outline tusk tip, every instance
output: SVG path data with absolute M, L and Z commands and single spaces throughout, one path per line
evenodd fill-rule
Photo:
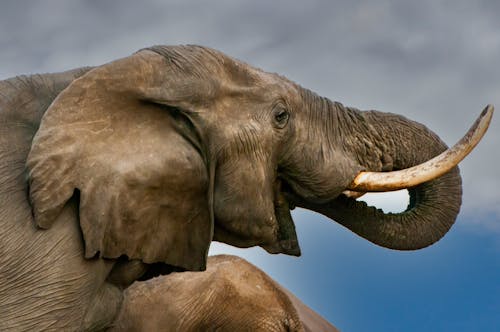
M 495 111 L 495 106 L 491 105 L 493 104 L 488 104 L 484 109 L 480 116 L 483 116 L 489 118 L 491 120 L 492 116 L 493 118 L 493 114 Z
M 495 106 L 491 105 L 493 104 L 488 104 L 483 110 L 479 116 L 479 120 L 488 124 L 488 126 L 490 122 L 494 112 L 495 112 Z
M 474 124 L 470 129 L 469 131 L 470 135 L 476 135 L 476 131 L 478 137 L 475 143 L 472 147 L 473 147 L 479 142 L 486 132 L 489 126 L 493 116 L 494 111 L 494 107 L 492 104 L 488 104 L 483 110 L 480 115 L 477 119 Z
M 488 122 L 490 122 L 494 112 L 494 107 L 492 104 L 488 104 L 483 110 L 481 113 L 480 118 L 486 118 Z

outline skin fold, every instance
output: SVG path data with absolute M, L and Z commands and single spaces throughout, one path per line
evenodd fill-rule
M 95 68 L 82 68 L 62 73 L 26 76 L 0 81 L 0 325 L 0 330 L 103 330 L 109 328 L 122 308 L 124 289 L 137 286 L 133 282 L 181 271 L 202 271 L 207 269 L 207 252 L 212 239 L 239 247 L 262 246 L 267 252 L 301 255 L 290 209 L 299 206 L 322 213 L 366 239 L 384 247 L 402 250 L 422 249 L 440 239 L 452 227 L 461 205 L 461 179 L 457 168 L 438 178 L 409 189 L 410 203 L 406 211 L 396 214 L 386 214 L 342 194 L 360 171 L 387 171 L 407 168 L 422 163 L 446 149 L 445 144 L 424 126 L 398 115 L 373 111 L 364 112 L 321 97 L 281 76 L 260 70 L 215 50 L 199 46 L 155 46 Z M 293 297 L 273 288 L 269 301 L 292 301 Z M 298 308 L 287 304 L 275 320 L 281 322 Z

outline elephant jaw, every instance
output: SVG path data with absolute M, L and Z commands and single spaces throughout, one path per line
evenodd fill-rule
M 237 214 L 216 218 L 213 237 L 213 241 L 224 243 L 241 248 L 245 248 L 258 246 L 272 254 L 277 254 L 281 253 L 294 256 L 301 256 L 301 251 L 298 242 L 294 223 L 290 211 L 294 206 L 285 197 L 288 186 L 278 177 L 266 192 L 265 199 L 270 201 L 261 201 L 258 206 L 263 210 L 260 217 L 253 215 L 249 217 L 250 213 L 246 213 L 241 217 Z M 237 228 L 233 227 L 234 221 L 241 222 L 237 225 L 242 225 L 241 218 L 245 220 L 242 228 Z M 226 222 L 226 220 L 233 221 L 233 224 Z
M 300 256 L 301 254 L 299 244 L 295 230 L 295 226 L 290 210 L 294 208 L 286 198 L 284 193 L 282 190 L 282 181 L 278 179 L 274 186 L 274 213 L 278 224 L 277 241 L 272 244 L 261 245 L 266 251 L 272 254 L 277 254 L 281 253 L 293 256 Z
M 266 251 L 273 254 L 282 253 L 294 256 L 300 256 L 301 253 L 295 229 L 294 222 L 291 215 L 290 210 L 294 208 L 285 197 L 285 195 L 282 190 L 282 185 L 281 180 L 278 179 L 275 184 L 274 191 L 274 207 L 275 217 L 278 224 L 277 240 L 278 241 L 272 244 L 261 245 Z

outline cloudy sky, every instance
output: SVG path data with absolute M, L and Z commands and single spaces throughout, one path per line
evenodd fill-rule
M 402 114 L 423 123 L 436 132 L 449 144 L 453 144 L 463 135 L 486 104 L 500 105 L 500 1 L 336 1 L 234 1 L 97 1 L 17 1 L 1 1 L 0 8 L 0 79 L 23 73 L 53 72 L 86 65 L 99 65 L 154 44 L 199 44 L 212 47 L 266 70 L 280 73 L 330 99 L 363 109 L 375 109 Z M 456 225 L 444 239 L 432 247 L 416 252 L 394 252 L 371 245 L 323 217 L 304 211 L 294 212 L 303 254 L 299 259 L 265 254 L 259 249 L 239 251 L 218 245 L 213 252 L 237 252 L 261 267 L 344 331 L 410 331 L 429 330 L 492 331 L 500 325 L 500 195 L 496 192 L 500 185 L 500 178 L 496 173 L 500 159 L 500 121 L 497 113 L 484 140 L 461 165 L 464 187 L 464 203 Z M 405 193 L 368 198 L 386 210 L 397 210 L 405 206 Z

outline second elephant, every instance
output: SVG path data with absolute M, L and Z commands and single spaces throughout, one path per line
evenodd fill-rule
M 225 331 L 294 331 L 339 332 L 336 328 L 256 267 L 239 257 L 224 255 L 208 257 L 207 271 L 174 273 L 134 284 L 125 291 L 123 305 L 111 331 L 206 331 L 210 330 Z

